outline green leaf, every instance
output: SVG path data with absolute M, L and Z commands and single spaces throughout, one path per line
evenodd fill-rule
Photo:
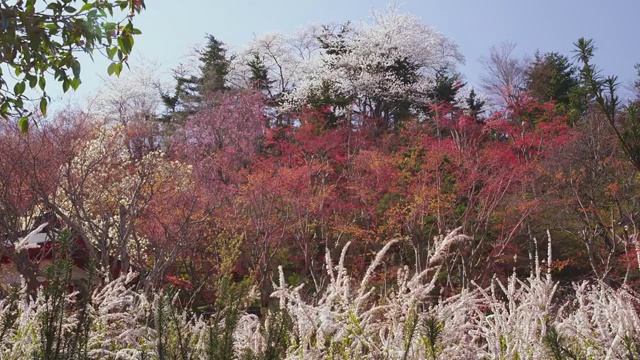
M 34 89 L 33 88 L 37 85 L 38 78 L 34 75 L 33 75 L 27 74 L 29 75 L 25 75 L 25 79 L 27 79 L 29 83 L 30 88 Z
M 42 115 L 46 117 L 47 105 L 47 101 L 46 97 L 42 97 L 40 101 L 39 108 L 40 106 L 40 110 L 42 114 Z
M 128 33 L 123 42 L 127 47 L 127 53 L 130 53 L 133 47 L 134 43 L 134 39 L 132 35 Z
M 19 82 L 14 85 L 14 94 L 17 96 L 19 96 L 23 94 L 25 90 L 25 83 L 23 82 Z
M 115 47 L 107 47 L 106 51 L 109 58 L 112 59 L 114 58 L 117 52 L 118 48 L 114 46 Z
M 75 13 L 77 11 L 74 7 L 70 6 L 66 6 L 64 9 L 66 12 L 71 13 Z
M 62 84 L 63 91 L 65 94 L 68 90 L 70 86 L 70 81 L 66 78 L 64 78 Z
M 130 53 L 133 45 L 133 38 L 130 34 L 124 33 L 118 38 L 118 44 L 123 53 L 128 54 Z
M 55 12 L 59 12 L 61 8 L 61 5 L 58 3 L 52 2 L 54 3 L 49 3 L 46 8 L 51 10 Z
M 116 71 L 117 63 L 113 62 L 109 65 L 109 66 L 107 70 L 109 76 L 111 76 Z
M 85 4 L 84 4 L 80 11 L 82 12 L 93 9 L 94 5 L 91 3 L 87 3 Z
M 71 66 L 73 74 L 75 78 L 79 78 L 80 76 L 80 68 L 81 70 L 80 64 L 76 59 L 72 64 L 72 66 Z
M 44 76 L 41 76 L 39 79 L 39 85 L 40 89 L 44 91 L 44 90 L 46 86 L 46 80 Z
M 98 14 L 97 10 L 93 9 L 94 10 L 91 10 L 87 13 L 87 17 L 90 21 L 98 16 Z
M 123 68 L 123 64 L 121 62 L 116 64 L 116 68 L 115 72 L 118 77 L 119 77 L 121 72 Z
M 0 108 L 0 115 L 3 119 L 7 120 L 9 119 L 8 115 L 9 109 L 9 105 L 8 101 L 5 100 L 1 103 Z
M 105 31 L 108 32 L 116 30 L 117 24 L 112 22 L 108 22 L 103 25 Z
M 26 134 L 28 131 L 29 127 L 29 123 L 28 118 L 23 116 L 19 119 L 18 124 L 20 131 L 24 134 Z
M 71 80 L 70 83 L 71 89 L 72 87 L 74 91 L 77 90 L 77 89 L 81 83 L 80 79 L 79 78 L 75 78 Z

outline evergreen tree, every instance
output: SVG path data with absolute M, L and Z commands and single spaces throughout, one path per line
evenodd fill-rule
M 226 77 L 229 72 L 230 60 L 227 56 L 227 51 L 224 43 L 218 40 L 213 35 L 207 35 L 207 45 L 203 50 L 199 52 L 202 65 L 200 67 L 202 75 L 199 79 L 200 93 L 203 95 L 213 92 L 226 90 Z
M 225 83 L 227 74 L 229 72 L 230 60 L 227 56 L 225 44 L 211 35 L 207 35 L 207 43 L 203 50 L 199 51 L 200 70 L 200 74 L 195 75 L 188 72 L 181 68 L 174 70 L 174 79 L 176 83 L 173 94 L 169 93 L 165 93 L 161 95 L 162 99 L 168 112 L 159 120 L 175 123 L 181 123 L 185 121 L 188 116 L 196 112 L 201 105 L 205 98 L 209 97 L 213 93 L 227 90 Z
M 429 99 L 436 103 L 442 103 L 453 104 L 460 89 L 462 89 L 466 84 L 460 81 L 460 75 L 453 73 L 452 75 L 446 68 L 436 71 L 435 84 L 432 90 L 427 95 Z
M 268 74 L 268 69 L 258 54 L 256 53 L 253 57 L 247 64 L 251 71 L 251 75 L 250 80 L 253 85 L 255 89 L 265 92 L 271 95 L 271 85 L 275 82 L 269 79 Z
M 169 93 L 162 93 L 161 97 L 166 109 L 166 114 L 159 119 L 164 122 L 175 123 L 183 123 L 189 115 L 194 113 L 196 105 L 201 101 L 198 88 L 199 79 L 192 75 L 186 75 L 182 68 L 174 69 L 174 79 L 176 83 L 173 94 Z
M 469 110 L 469 115 L 473 118 L 478 122 L 479 121 L 479 115 L 483 112 L 483 108 L 486 102 L 478 99 L 474 89 L 472 89 L 469 94 L 466 100 L 466 103 Z
M 534 63 L 526 70 L 526 88 L 532 95 L 544 101 L 554 101 L 558 104 L 570 105 L 571 100 L 571 93 L 578 87 L 579 83 L 576 67 L 572 65 L 570 61 L 567 57 L 556 52 L 551 52 L 543 55 L 536 53 Z
M 595 65 L 591 63 L 596 48 L 593 39 L 580 38 L 575 44 L 575 58 L 583 64 L 581 75 L 588 99 L 607 119 L 617 138 L 620 146 L 636 170 L 640 171 L 640 106 L 633 103 L 623 106 L 617 93 L 618 85 L 616 76 L 601 77 Z
M 579 70 L 576 66 L 572 64 L 568 57 L 555 52 L 543 54 L 536 53 L 534 63 L 530 65 L 525 74 L 526 88 L 532 95 L 544 101 L 554 101 L 557 105 L 557 109 L 568 116 L 570 123 L 574 123 L 578 119 L 587 111 L 590 101 L 588 88 L 592 86 L 585 82 L 584 69 Z

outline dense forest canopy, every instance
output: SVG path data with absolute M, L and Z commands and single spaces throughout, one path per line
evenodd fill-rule
M 142 2 L 85 2 L 81 8 L 47 6 L 51 13 L 35 11 L 33 1 L 13 4 L 0 3 L 3 17 L 19 11 L 2 34 L 2 61 L 19 76 L 12 92 L 2 72 L 2 115 L 9 119 L 0 123 L 0 233 L 5 243 L 0 254 L 26 280 L 26 292 L 36 294 L 45 274 L 41 259 L 25 251 L 20 239 L 47 220 L 48 230 L 69 235 L 70 256 L 56 255 L 73 263 L 82 253 L 96 272 L 97 284 L 111 284 L 131 270 L 138 275 L 132 286 L 148 294 L 159 289 L 180 289 L 176 296 L 198 313 L 225 297 L 222 285 L 243 280 L 256 284 L 259 297 L 255 305 L 265 311 L 272 303 L 271 294 L 287 292 L 274 286 L 278 277 L 295 286 L 297 299 L 318 299 L 318 294 L 341 281 L 325 261 L 341 257 L 340 268 L 363 283 L 375 283 L 380 297 L 395 289 L 413 290 L 405 264 L 431 280 L 429 291 L 444 298 L 491 286 L 498 280 L 515 284 L 515 276 L 542 272 L 564 284 L 589 278 L 613 289 L 637 290 L 640 283 L 640 69 L 634 87 L 636 98 L 620 99 L 617 77 L 605 77 L 593 60 L 597 41 L 577 38 L 572 54 L 539 51 L 530 59 L 514 57 L 514 43 L 496 44 L 481 61 L 484 71 L 481 87 L 470 87 L 458 67 L 466 60 L 454 40 L 395 8 L 373 13 L 372 21 L 309 26 L 293 34 L 274 33 L 259 35 L 237 51 L 208 33 L 193 65 L 176 68 L 171 90 L 159 88 L 147 68 L 132 66 L 131 76 L 110 80 L 90 108 L 46 114 L 47 94 L 39 111 L 27 111 L 22 95 L 27 83 L 45 90 L 43 74 L 51 69 L 64 87 L 80 85 L 74 51 L 102 47 L 114 61 L 108 72 L 120 73 L 133 44 L 132 16 L 143 8 Z M 112 34 L 105 11 L 117 6 L 132 13 Z M 87 21 L 104 33 L 72 32 Z M 26 132 L 25 117 L 35 124 Z M 44 48 L 45 56 L 29 60 Z

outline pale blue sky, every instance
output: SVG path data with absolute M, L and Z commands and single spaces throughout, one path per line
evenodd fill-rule
M 470 84 L 477 84 L 482 70 L 477 60 L 488 52 L 490 46 L 506 40 L 517 43 L 516 54 L 532 54 L 538 49 L 543 52 L 556 51 L 569 55 L 573 47 L 572 43 L 582 36 L 594 39 L 598 48 L 595 61 L 602 69 L 604 74 L 616 74 L 624 85 L 631 82 L 635 75 L 633 65 L 640 61 L 639 31 L 637 23 L 640 12 L 640 1 L 635 0 L 444 0 L 408 0 L 400 2 L 402 11 L 412 13 L 456 42 L 467 59 L 461 70 Z M 358 21 L 368 17 L 372 9 L 383 9 L 390 1 L 366 0 L 329 0 L 321 1 L 299 0 L 243 0 L 221 1 L 191 0 L 185 1 L 147 0 L 147 9 L 135 21 L 144 34 L 136 38 L 133 58 L 142 57 L 160 62 L 168 79 L 169 70 L 185 60 L 185 56 L 194 45 L 202 42 L 205 34 L 209 33 L 233 47 L 239 47 L 257 34 L 274 31 L 291 32 L 308 24 L 351 20 Z M 97 59 L 94 65 L 87 59 L 83 59 L 82 84 L 77 96 L 97 91 L 101 82 L 97 75 L 106 76 L 107 61 Z

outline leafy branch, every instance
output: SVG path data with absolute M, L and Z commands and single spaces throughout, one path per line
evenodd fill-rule
M 18 118 L 21 131 L 27 131 L 30 117 L 34 113 L 26 107 L 29 101 L 39 100 L 39 110 L 45 115 L 50 98 L 47 94 L 46 74 L 52 75 L 56 81 L 61 83 L 62 90 L 77 89 L 81 83 L 81 66 L 76 55 L 80 51 L 92 55 L 95 50 L 104 50 L 104 54 L 111 62 L 107 70 L 109 74 L 119 75 L 131 52 L 134 44 L 134 36 L 141 33 L 133 24 L 133 18 L 145 7 L 144 0 L 126 0 L 104 1 L 75 0 L 41 1 L 45 4 L 39 7 L 36 0 L 19 0 L 11 5 L 5 0 L 0 2 L 0 64 L 6 64 L 6 67 L 0 67 L 0 117 L 5 119 Z M 25 94 L 28 88 L 43 92 L 35 99 L 29 99 Z M 114 16 L 114 11 L 125 12 L 124 18 L 117 22 L 110 21 Z M 6 76 L 12 76 L 14 81 L 12 88 L 7 80 Z

